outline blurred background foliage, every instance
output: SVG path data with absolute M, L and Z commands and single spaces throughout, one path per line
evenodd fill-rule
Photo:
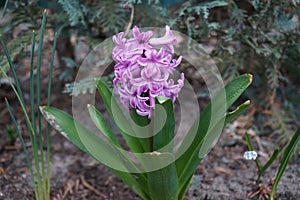
M 60 35 L 58 39 L 57 52 L 61 71 L 60 76 L 61 81 L 69 82 L 73 80 L 77 68 L 84 58 L 78 56 L 78 49 L 89 49 L 108 37 L 130 28 L 134 25 L 141 27 L 163 27 L 167 24 L 173 29 L 186 34 L 201 43 L 215 61 L 225 81 L 233 79 L 239 74 L 247 72 L 254 75 L 254 85 L 245 93 L 253 102 L 252 106 L 254 121 L 251 125 L 259 134 L 266 134 L 275 135 L 283 146 L 292 137 L 297 125 L 300 126 L 300 108 L 299 104 L 300 98 L 300 45 L 299 22 L 300 0 L 193 0 L 189 1 L 179 0 L 89 0 L 85 1 L 79 0 L 60 0 L 56 1 L 38 0 L 24 0 L 20 1 L 10 0 L 0 0 L 3 14 L 6 13 L 0 21 L 0 32 L 6 40 L 14 62 L 18 62 L 24 55 L 28 54 L 28 46 L 30 42 L 30 33 L 32 29 L 37 30 L 40 23 L 43 8 L 47 8 L 48 15 L 47 28 L 51 32 L 57 31 Z M 2 51 L 0 65 L 5 68 L 8 64 Z M 80 82 L 77 85 L 75 93 L 80 93 Z M 87 87 L 82 84 L 82 88 L 86 91 Z

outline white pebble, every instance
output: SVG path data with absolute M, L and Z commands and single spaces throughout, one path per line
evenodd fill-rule
M 253 151 L 246 151 L 244 154 L 244 158 L 247 160 L 255 160 L 257 157 L 257 152 Z

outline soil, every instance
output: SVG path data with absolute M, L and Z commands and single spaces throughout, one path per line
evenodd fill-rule
M 217 200 L 234 199 L 239 200 L 250 199 L 251 194 L 257 199 L 265 193 L 268 194 L 272 180 L 275 176 L 279 162 L 274 164 L 263 177 L 259 189 L 255 182 L 257 176 L 255 162 L 243 160 L 243 153 L 246 149 L 245 143 L 241 140 L 237 141 L 235 145 L 231 146 L 220 146 L 228 133 L 224 133 L 219 142 L 208 155 L 199 166 L 193 180 L 185 199 L 188 200 Z M 95 199 L 128 200 L 138 200 L 142 199 L 136 195 L 103 165 L 98 163 L 86 154 L 81 151 L 60 135 L 53 130 L 51 140 L 52 144 L 51 163 L 51 196 L 53 200 L 68 199 L 86 199 L 91 200 Z M 1 169 L 0 182 L 0 199 L 7 200 L 21 200 L 34 199 L 30 176 L 20 144 L 18 140 L 12 145 L 3 145 L 0 154 Z M 295 200 L 300 199 L 300 166 L 299 161 L 292 160 L 289 164 L 282 178 L 277 190 L 276 199 L 283 199 Z M 256 195 L 252 194 L 258 191 L 262 191 Z M 263 156 L 262 161 L 266 159 Z
M 251 112 L 246 115 L 241 116 L 225 128 L 220 139 L 213 149 L 203 160 L 199 166 L 193 179 L 190 187 L 186 195 L 186 200 L 223 200 L 231 199 L 235 200 L 254 199 L 267 199 L 274 178 L 280 163 L 276 161 L 262 178 L 262 182 L 258 185 L 255 184 L 257 173 L 255 162 L 243 159 L 243 154 L 247 149 L 243 134 L 247 131 L 256 142 L 259 156 L 262 163 L 266 162 L 272 153 L 275 146 L 275 141 L 271 137 L 263 136 L 258 137 L 257 133 L 249 125 L 249 121 L 252 117 Z M 104 200 L 108 199 L 113 200 L 137 200 L 141 199 L 124 184 L 102 164 L 98 163 L 86 154 L 81 151 L 58 133 L 52 129 L 51 134 L 51 200 L 58 200 L 66 199 L 74 200 L 85 199 L 92 200 L 97 199 Z M 29 170 L 26 164 L 25 157 L 19 139 L 16 139 L 10 142 L 6 139 L 7 132 L 5 130 L 7 126 L 12 124 L 4 104 L 4 96 L 7 96 L 15 112 L 25 139 L 26 145 L 30 148 L 29 138 L 25 128 L 24 119 L 16 98 L 12 93 L 8 86 L 2 85 L 0 92 L 0 112 L 1 119 L 0 122 L 0 200 L 29 200 L 34 199 L 34 195 Z M 299 156 L 290 161 L 277 189 L 276 199 L 289 200 L 295 200 L 300 199 L 300 161 Z M 71 97 L 67 94 L 62 94 L 63 84 L 58 78 L 61 69 L 56 68 L 54 72 L 54 83 L 52 101 L 52 105 L 70 112 L 71 104 Z M 28 79 L 24 78 L 20 81 L 25 93 L 25 98 L 28 97 Z M 19 75 L 28 74 L 28 68 L 22 67 L 18 72 Z M 42 70 L 43 80 L 46 80 L 47 72 Z M 45 65 L 49 66 L 46 60 Z M 42 102 L 46 102 L 44 98 Z

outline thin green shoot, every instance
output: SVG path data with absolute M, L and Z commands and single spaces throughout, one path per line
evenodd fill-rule
M 55 53 L 56 46 L 58 33 L 56 32 L 54 36 L 51 59 L 50 63 L 49 72 L 48 82 L 47 97 L 47 105 L 50 106 L 51 98 L 51 94 L 52 76 L 53 68 Z M 47 187 L 46 189 L 48 194 L 50 194 L 50 175 L 51 177 L 50 170 L 50 126 L 51 125 L 47 124 L 46 137 L 46 141 L 47 159 Z
M 25 116 L 27 126 L 30 138 L 34 161 L 34 165 L 36 172 L 36 176 L 33 172 L 33 167 L 30 162 L 30 160 L 26 146 L 22 144 L 23 146 L 26 158 L 30 172 L 35 194 L 37 200 L 41 199 L 46 200 L 50 199 L 50 131 L 49 126 L 47 127 L 46 138 L 47 151 L 46 164 L 44 158 L 43 139 L 41 117 L 41 113 L 37 111 L 37 117 L 35 110 L 40 106 L 41 100 L 41 67 L 42 51 L 46 21 L 46 10 L 44 10 L 40 34 L 40 40 L 38 48 L 36 76 L 36 91 L 34 87 L 34 62 L 35 40 L 35 31 L 32 32 L 31 44 L 30 67 L 30 110 L 29 114 L 26 109 L 26 106 L 21 88 L 9 53 L 4 41 L 0 34 L 0 41 L 9 64 L 11 73 L 12 73 L 15 85 L 12 82 L 2 68 L 0 68 L 0 72 L 9 82 L 9 83 L 17 97 L 22 109 L 23 113 Z M 53 67 L 55 52 L 57 37 L 57 32 L 54 39 L 48 79 L 47 96 L 47 104 L 50 105 L 50 99 Z M 7 105 L 19 135 L 20 140 L 24 143 L 24 140 L 15 122 L 16 121 L 12 113 L 7 100 L 6 101 Z M 28 116 L 31 115 L 31 120 Z M 38 123 L 36 126 L 36 119 Z M 35 94 L 36 96 L 36 103 L 35 100 Z
M 270 167 L 273 162 L 278 156 L 280 152 L 279 149 L 276 149 L 273 153 L 269 160 L 265 163 L 265 165 L 261 167 L 261 165 L 257 157 L 255 160 L 255 161 L 258 171 L 258 176 L 256 182 L 259 183 L 262 175 L 264 174 L 266 170 Z M 247 132 L 245 133 L 245 137 L 248 147 L 248 149 L 251 151 L 255 150 L 254 149 L 249 136 Z
M 21 106 L 23 113 L 24 114 L 28 130 L 29 130 L 30 141 L 32 144 L 32 149 L 34 160 L 35 165 L 37 172 L 39 172 L 39 171 L 38 152 L 36 147 L 34 144 L 34 139 L 36 135 L 33 129 L 28 115 L 26 109 L 26 105 L 22 102 L 21 97 L 18 92 L 16 88 L 10 79 L 4 71 L 0 67 L 1 73 L 8 81 L 11 87 L 16 95 L 19 102 Z M 37 178 L 38 186 L 36 186 L 34 183 L 33 185 L 35 191 L 36 189 L 36 187 L 39 187 L 40 180 L 40 176 L 39 173 L 37 173 Z M 37 189 L 37 196 L 39 193 L 39 189 Z M 20 85 L 17 85 L 17 87 L 20 87 Z M 18 128 L 17 126 L 16 128 Z M 24 150 L 25 152 L 25 149 Z M 25 155 L 26 157 L 26 154 Z M 28 158 L 29 160 L 29 157 Z
M 254 149 L 249 136 L 247 132 L 245 133 L 245 137 L 248 147 L 249 151 L 254 151 Z M 258 172 L 262 171 L 261 170 L 261 166 L 257 157 L 255 160 L 256 165 L 258 169 Z
M 283 157 L 281 161 L 281 163 L 276 176 L 274 182 L 271 192 L 270 196 L 270 200 L 274 200 L 275 193 L 280 180 L 286 168 L 288 162 L 294 150 L 295 149 L 300 138 L 300 129 L 299 127 L 290 141 L 284 152 Z
M 44 33 L 46 21 L 46 10 L 44 10 L 43 15 L 41 28 L 40 32 L 40 36 L 38 48 L 37 57 L 37 64 L 36 83 L 36 98 L 37 102 L 36 103 L 38 108 L 40 107 L 41 97 L 40 93 L 41 87 L 41 76 L 40 78 L 41 72 L 41 64 L 42 50 L 44 37 Z M 44 177 L 43 182 L 43 186 L 44 190 L 47 188 L 46 182 L 45 177 L 46 179 L 45 170 L 45 164 L 43 146 L 43 138 L 42 129 L 41 114 L 38 110 L 37 114 L 38 124 L 39 141 L 40 153 L 41 161 L 40 159 L 41 167 L 42 177 Z M 45 195 L 44 191 L 43 193 Z
M 3 10 L 2 17 L 2 19 L 5 15 L 7 10 L 8 0 L 6 0 L 5 3 Z
M 8 111 L 13 122 L 16 129 L 16 131 L 21 142 L 22 147 L 24 150 L 26 161 L 30 171 L 32 185 L 35 185 L 35 183 L 33 171 L 32 165 L 30 161 L 28 152 L 22 135 L 19 128 L 18 123 L 17 123 L 15 118 L 13 114 L 9 103 L 7 99 L 8 98 L 5 98 L 5 102 L 8 109 Z M 35 186 L 34 188 L 35 196 L 37 196 L 37 190 Z

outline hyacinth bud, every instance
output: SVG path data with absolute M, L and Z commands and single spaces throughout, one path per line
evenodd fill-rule
M 116 63 L 114 70 L 115 77 L 113 83 L 120 96 L 120 101 L 127 109 L 134 108 L 139 115 L 144 116 L 152 117 L 153 110 L 155 107 L 155 98 L 158 96 L 163 96 L 169 98 L 174 102 L 178 96 L 179 92 L 183 86 L 184 80 L 184 74 L 182 74 L 176 85 L 173 79 L 169 79 L 169 76 L 174 72 L 176 67 L 181 63 L 182 57 L 175 59 L 172 58 L 174 51 L 174 46 L 177 42 L 175 36 L 168 26 L 166 26 L 166 34 L 160 38 L 151 38 L 153 35 L 153 31 L 141 32 L 136 25 L 133 29 L 133 38 L 127 39 L 123 37 L 124 33 L 122 32 L 112 38 L 115 45 L 112 53 L 112 57 Z

